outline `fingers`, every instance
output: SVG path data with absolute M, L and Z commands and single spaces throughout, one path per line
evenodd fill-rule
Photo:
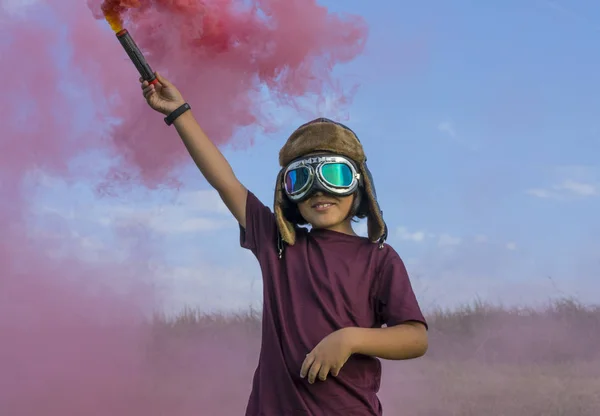
M 301 378 L 305 378 L 307 375 L 310 368 L 314 362 L 316 357 L 312 356 L 314 355 L 308 354 L 305 359 L 302 366 L 300 374 Z
M 310 384 L 314 383 L 323 365 L 319 362 L 313 362 L 308 373 L 307 379 Z
M 140 77 L 139 80 L 140 84 L 141 82 L 141 87 L 142 89 L 149 85 L 151 85 L 160 86 L 161 84 L 160 82 L 156 83 L 156 82 L 152 84 L 149 84 L 149 82 Z
M 328 375 L 330 371 L 330 366 L 326 365 L 322 365 L 319 370 L 318 375 L 319 379 L 322 381 L 326 381 Z
M 156 92 L 155 86 L 154 85 L 150 85 L 146 82 L 145 81 L 146 86 L 143 86 L 143 89 L 142 89 L 144 97 L 147 99 L 153 94 Z
M 162 76 L 159 72 L 155 72 L 155 74 L 159 82 L 160 83 L 166 87 L 170 86 L 172 84 Z
M 325 381 L 330 371 L 331 366 L 316 359 L 315 355 L 308 354 L 303 363 L 300 374 L 301 378 L 307 378 L 307 380 L 311 385 L 315 382 L 318 377 L 321 381 Z

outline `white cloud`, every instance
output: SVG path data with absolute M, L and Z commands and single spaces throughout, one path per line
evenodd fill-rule
M 598 190 L 597 186 L 585 183 L 578 182 L 570 180 L 567 180 L 562 183 L 554 187 L 558 190 L 563 190 L 577 195 L 584 196 L 592 196 L 597 194 Z
M 441 246 L 455 246 L 460 244 L 462 240 L 460 239 L 462 238 L 452 236 L 444 233 L 439 236 L 438 241 L 438 245 Z
M 183 192 L 167 204 L 162 202 L 150 201 L 125 203 L 119 202 L 98 202 L 83 210 L 75 210 L 54 205 L 38 206 L 38 214 L 53 214 L 72 221 L 81 221 L 94 223 L 105 227 L 120 226 L 142 225 L 159 234 L 190 233 L 237 227 L 237 223 L 230 213 L 217 192 L 213 190 L 203 190 L 201 191 Z
M 182 204 L 199 210 L 221 214 L 229 214 L 229 210 L 223 202 L 217 191 L 210 189 L 212 190 L 202 190 L 186 192 L 180 195 L 179 200 Z
M 446 120 L 437 124 L 437 130 L 441 133 L 449 137 L 451 141 L 471 151 L 476 151 L 480 148 L 480 144 L 472 138 L 467 137 L 463 134 L 459 134 L 456 127 L 454 122 L 451 120 Z
M 443 121 L 445 122 L 441 122 L 438 126 L 438 130 L 443 133 L 448 134 L 451 138 L 456 138 L 457 134 L 453 124 L 452 121 Z
M 509 242 L 506 244 L 506 248 L 509 250 L 513 251 L 517 249 L 517 246 L 515 242 Z
M 425 240 L 426 233 L 423 231 L 409 232 L 406 227 L 398 227 L 396 233 L 397 237 L 403 240 L 406 240 L 416 242 L 421 242 Z
M 251 308 L 260 309 L 261 305 L 262 286 L 261 271 L 258 263 L 250 251 L 239 248 L 225 248 L 232 260 L 220 263 L 201 250 L 184 264 L 171 262 L 166 257 L 160 241 L 156 245 L 141 235 L 134 236 L 129 240 L 125 238 L 113 239 L 105 239 L 93 234 L 86 234 L 70 229 L 49 230 L 41 228 L 33 228 L 29 230 L 35 249 L 45 253 L 53 260 L 67 260 L 75 265 L 75 277 L 82 276 L 91 286 L 99 284 L 112 290 L 121 290 L 137 282 L 133 277 L 152 284 L 156 290 L 154 294 L 158 302 L 156 306 L 168 313 L 177 313 L 184 307 L 197 308 L 205 312 L 247 312 Z M 94 271 L 92 275 L 82 273 L 88 268 Z
M 566 293 L 574 295 L 583 302 L 597 303 L 598 282 L 592 278 L 597 275 L 600 268 L 597 245 L 584 244 L 587 251 L 578 251 L 566 264 L 563 258 L 548 256 L 543 251 L 537 254 L 517 240 L 496 240 L 490 233 L 486 244 L 478 244 L 474 242 L 475 235 L 463 237 L 463 241 L 460 245 L 447 247 L 426 246 L 421 250 L 412 253 L 411 262 L 405 261 L 416 294 L 422 307 L 427 310 L 437 307 L 453 307 L 466 303 L 472 304 L 476 300 L 495 302 L 507 305 L 531 305 L 546 302 L 550 299 L 560 297 Z M 560 286 L 561 294 L 548 280 L 547 276 L 552 276 Z M 454 238 L 442 237 L 448 241 L 455 241 Z M 445 235 L 453 237 L 451 231 Z M 578 273 L 573 274 L 574 267 Z
M 191 233 L 214 230 L 237 226 L 233 220 L 220 220 L 200 217 L 194 218 L 169 217 L 163 215 L 159 217 L 148 218 L 147 226 L 160 233 L 166 234 L 187 233 Z
M 427 240 L 433 240 L 437 239 L 437 245 L 446 247 L 459 245 L 462 241 L 462 238 L 451 235 L 447 233 L 436 234 L 422 230 L 410 231 L 404 226 L 396 228 L 396 237 L 402 240 L 415 242 L 416 243 L 421 243 Z M 487 237 L 483 236 L 478 236 L 479 240 L 475 240 L 482 243 L 484 238 L 485 238 L 487 242 Z
M 185 192 L 179 195 L 175 201 L 168 205 L 139 206 L 119 204 L 104 207 L 104 215 L 100 216 L 102 223 L 106 225 L 115 224 L 140 223 L 159 233 L 165 234 L 186 233 L 192 233 L 234 227 L 238 226 L 217 192 L 213 190 L 204 190 L 202 191 Z
M 549 190 L 538 188 L 527 189 L 526 193 L 532 196 L 534 196 L 540 198 L 549 198 L 556 197 L 557 195 Z
M 598 195 L 599 191 L 598 185 L 568 179 L 554 185 L 550 189 L 538 188 L 527 189 L 526 193 L 535 197 L 549 199 L 549 198 L 556 199 L 565 199 L 569 197 L 589 197 Z
M 476 243 L 486 243 L 490 240 L 489 239 L 486 235 L 480 234 L 478 235 L 476 235 L 474 239 Z
M 28 8 L 40 2 L 37 0 L 0 0 L 0 7 L 6 11 L 10 14 L 22 14 L 27 11 Z
M 68 256 L 91 262 L 103 261 L 107 256 L 115 258 L 117 254 L 122 254 L 122 250 L 118 249 L 113 245 L 108 244 L 99 237 L 94 235 L 84 234 L 76 230 L 52 230 L 36 227 L 32 227 L 29 231 L 31 238 L 43 247 L 42 250 L 52 258 L 59 258 Z
M 252 308 L 256 310 L 261 308 L 262 280 L 260 268 L 253 256 L 244 256 L 229 266 L 221 266 L 205 260 L 200 260 L 188 267 L 179 266 L 171 267 L 166 266 L 158 269 L 157 274 L 164 292 L 163 301 L 163 308 L 168 312 L 178 312 L 183 307 L 198 308 L 205 312 L 215 312 L 236 311 L 247 312 Z

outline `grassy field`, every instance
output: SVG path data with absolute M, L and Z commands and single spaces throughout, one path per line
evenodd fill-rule
M 435 312 L 428 317 L 431 325 L 429 351 L 425 357 L 408 362 L 384 362 L 384 377 L 381 395 L 385 416 L 406 415 L 443 416 L 449 415 L 562 416 L 600 416 L 600 307 L 585 306 L 570 300 L 561 300 L 541 309 L 506 309 L 478 303 L 458 310 Z M 256 313 L 233 316 L 207 316 L 187 310 L 173 319 L 157 318 L 153 326 L 153 341 L 148 351 L 154 364 L 155 394 L 161 395 L 163 407 L 177 402 L 182 414 L 210 414 L 205 412 L 195 413 L 193 409 L 211 409 L 210 415 L 242 415 L 260 344 L 260 320 Z
M 77 304 L 77 309 L 66 303 L 54 304 L 43 313 L 0 315 L 0 416 L 243 416 L 260 347 L 260 319 L 256 312 L 230 316 L 204 315 L 188 309 L 173 318 L 157 317 L 152 321 L 125 321 L 126 311 L 115 307 L 114 314 L 118 319 L 98 319 L 99 308 Z M 424 358 L 404 362 L 385 362 L 381 398 L 386 416 L 478 416 L 482 415 L 527 416 L 600 416 L 600 308 L 565 300 L 541 309 L 506 309 L 480 304 L 449 311 L 430 313 L 430 349 Z

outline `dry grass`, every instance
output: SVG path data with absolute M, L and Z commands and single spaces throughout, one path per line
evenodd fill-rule
M 381 396 L 386 416 L 405 415 L 444 416 L 448 415 L 565 416 L 600 416 L 600 307 L 579 304 L 569 298 L 551 304 L 543 309 L 520 308 L 510 309 L 477 303 L 456 310 L 436 311 L 430 315 L 430 349 L 425 357 L 409 362 L 385 362 Z M 211 414 L 227 416 L 243 414 L 260 345 L 260 314 L 256 311 L 231 316 L 207 315 L 188 309 L 175 317 L 156 317 L 153 326 L 153 340 L 148 351 L 154 364 L 155 394 L 161 395 L 161 403 L 167 408 L 175 402 L 187 414 L 182 405 L 188 403 L 190 415 L 193 409 L 219 409 Z

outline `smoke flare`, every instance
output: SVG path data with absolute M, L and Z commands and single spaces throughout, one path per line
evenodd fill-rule
M 114 32 L 117 33 L 123 29 L 123 21 L 122 14 L 127 10 L 131 8 L 139 7 L 141 3 L 137 0 L 104 0 L 100 7 L 103 13 L 105 18 Z

